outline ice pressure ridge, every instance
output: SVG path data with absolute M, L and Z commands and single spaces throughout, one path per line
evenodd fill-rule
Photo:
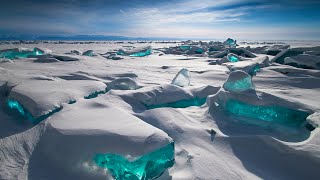
M 62 107 L 58 107 L 54 109 L 46 114 L 36 118 L 32 116 L 32 114 L 26 110 L 26 108 L 22 106 L 19 102 L 13 99 L 8 99 L 7 102 L 7 106 L 10 112 L 10 113 L 17 114 L 19 116 L 21 116 L 29 120 L 31 123 L 36 124 L 37 124 L 44 120 L 53 114 L 62 110 Z
M 172 142 L 164 147 L 156 150 L 150 153 L 133 160 L 129 160 L 121 155 L 115 154 L 99 154 L 95 156 L 94 160 L 97 165 L 104 168 L 107 168 L 116 180 L 145 180 L 154 179 L 162 175 L 163 172 L 174 165 L 174 143 Z

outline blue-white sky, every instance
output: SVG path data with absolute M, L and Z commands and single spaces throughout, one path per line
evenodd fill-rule
M 57 35 L 76 35 L 80 34 L 93 35 L 114 35 L 134 37 L 204 38 L 211 39 L 223 39 L 228 37 L 232 37 L 238 39 L 270 39 L 282 40 L 291 39 L 320 39 L 320 0 L 212 0 L 52 0 L 49 2 L 42 0 L 1 0 L 0 7 L 0 34 Z

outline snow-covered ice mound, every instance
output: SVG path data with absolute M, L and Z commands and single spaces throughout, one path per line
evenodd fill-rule
M 160 176 L 162 172 L 173 165 L 174 159 L 174 148 L 172 139 L 166 133 L 119 109 L 111 107 L 107 102 L 98 99 L 89 102 L 82 100 L 74 104 L 67 106 L 58 114 L 54 115 L 46 121 L 20 135 L 16 135 L 0 140 L 1 144 L 13 142 L 16 139 L 22 143 L 26 143 L 30 148 L 26 149 L 22 148 L 16 149 L 12 146 L 7 147 L 1 151 L 2 156 L 0 158 L 7 157 L 6 159 L 2 159 L 1 171 L 0 176 L 2 178 L 14 177 L 38 179 L 59 177 L 64 178 L 64 173 L 85 179 L 96 177 L 107 177 L 103 168 L 109 169 L 108 173 L 117 179 L 122 179 L 127 175 L 133 178 L 142 179 L 146 177 L 150 179 Z M 132 168 L 127 167 L 129 162 L 121 161 L 121 160 L 129 157 L 132 159 L 143 158 Z M 109 165 L 109 159 L 103 159 L 109 157 L 114 155 L 112 162 L 117 161 L 116 164 Z M 23 167 L 30 172 L 23 174 L 19 174 Z M 14 156 L 13 151 L 23 154 L 22 156 Z M 15 170 L 10 168 L 10 164 L 16 166 Z M 61 173 L 55 174 L 55 171 L 63 169 Z M 97 169 L 97 165 L 102 166 L 101 170 Z M 41 168 L 35 168 L 41 164 Z M 109 114 L 108 118 L 105 114 Z
M 58 110 L 62 108 L 62 104 L 71 102 L 80 98 L 87 97 L 97 92 L 102 91 L 106 92 L 106 86 L 104 83 L 95 81 L 80 81 L 82 80 L 74 81 L 57 80 L 55 81 L 36 81 L 25 83 L 20 84 L 11 89 L 10 93 L 8 97 L 8 106 L 12 109 L 17 109 L 20 114 L 28 116 L 27 118 L 33 122 L 31 123 L 37 123 L 49 114 Z M 30 113 L 29 115 L 22 113 L 20 113 L 24 111 Z M 24 109 L 23 111 L 20 109 Z

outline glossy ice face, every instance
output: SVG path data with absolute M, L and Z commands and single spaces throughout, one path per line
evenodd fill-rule
M 240 58 L 234 54 L 231 53 L 227 55 L 227 59 L 231 62 L 236 62 L 240 61 Z
M 233 81 L 229 81 L 225 82 L 224 86 L 223 86 L 225 90 L 233 92 L 240 92 L 252 89 L 254 89 L 254 84 L 253 86 L 252 80 L 250 76 L 247 77 L 239 80 Z
M 14 59 L 23 58 L 27 58 L 29 56 L 34 56 L 43 55 L 43 54 L 40 50 L 39 52 L 36 48 L 32 51 L 22 50 L 21 51 L 15 50 L 10 50 L 2 52 L 0 52 L 0 58 Z
M 99 166 L 108 169 L 112 175 L 116 180 L 145 180 L 154 179 L 158 177 L 167 169 L 173 166 L 174 162 L 174 143 L 172 142 L 166 146 L 150 153 L 142 156 L 132 161 L 129 160 L 120 155 L 114 154 L 98 154 L 94 159 L 95 163 Z
M 223 43 L 228 47 L 236 47 L 236 40 L 229 38 Z
M 270 106 L 254 105 L 246 103 L 236 100 L 231 99 L 226 102 L 224 109 L 229 113 L 236 116 L 244 117 L 265 121 L 280 124 L 287 126 L 294 127 L 299 127 L 303 125 L 307 118 L 309 114 L 305 112 L 286 108 L 285 107 L 275 106 Z
M 190 85 L 190 81 L 191 77 L 189 70 L 188 70 L 184 68 L 180 70 L 173 80 L 171 84 L 173 84 L 177 86 L 183 87 L 188 86 Z

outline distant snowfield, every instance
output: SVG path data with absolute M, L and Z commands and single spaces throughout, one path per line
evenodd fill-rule
M 280 46 L 273 49 L 247 49 L 255 53 L 250 57 L 241 57 L 244 61 L 223 63 L 223 57 L 214 57 L 214 53 L 209 55 L 168 53 L 163 48 L 175 47 L 182 43 L 124 43 L 106 42 L 102 44 L 2 44 L 0 50 L 21 47 L 32 48 L 36 47 L 52 49 L 53 56 L 49 58 L 45 56 L 30 58 L 7 60 L 0 61 L 0 179 L 114 179 L 108 168 L 99 167 L 94 160 L 96 154 L 117 154 L 129 159 L 135 159 L 156 151 L 174 142 L 174 165 L 158 175 L 159 179 L 315 179 L 319 176 L 320 152 L 319 115 L 314 114 L 309 121 L 315 129 L 310 132 L 309 122 L 305 121 L 298 125 L 286 125 L 287 121 L 294 124 L 294 118 L 320 112 L 320 69 L 305 69 L 277 63 L 273 55 L 265 55 L 265 51 L 282 50 Z M 267 114 L 273 117 L 275 121 L 266 121 L 248 115 L 253 112 L 245 109 L 241 117 L 235 114 L 242 112 L 234 109 L 240 106 L 233 106 L 228 110 L 230 100 L 236 100 L 263 110 L 257 110 L 262 115 L 265 111 L 263 107 L 279 107 L 281 113 L 272 116 L 277 110 L 268 111 Z M 252 77 L 253 87 L 236 92 L 223 86 L 225 81 L 242 80 L 237 73 L 234 78 L 228 79 L 230 72 L 236 70 L 242 70 L 248 73 L 254 73 Z M 121 56 L 122 60 L 113 60 L 106 58 L 105 53 L 114 53 L 121 49 L 149 46 L 153 48 L 152 54 L 144 57 Z M 190 86 L 182 87 L 170 84 L 182 68 L 188 69 L 191 77 Z M 23 106 L 24 117 L 8 108 L 8 100 L 14 100 Z M 98 55 L 93 57 L 69 54 L 73 50 L 85 51 L 92 50 Z M 318 50 L 305 50 L 316 58 L 315 62 L 320 62 Z M 296 113 L 278 124 L 276 119 L 294 111 Z M 252 72 L 258 63 L 260 71 Z M 77 61 L 63 61 L 70 58 Z M 206 100 L 199 104 L 202 99 Z

